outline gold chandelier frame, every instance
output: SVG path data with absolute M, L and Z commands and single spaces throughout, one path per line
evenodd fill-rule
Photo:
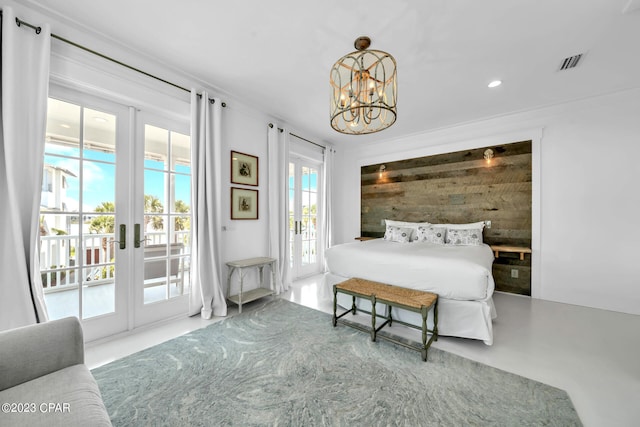
M 357 39 L 354 44 L 357 50 L 342 57 L 332 67 L 330 77 L 331 95 L 330 116 L 332 129 L 345 134 L 368 134 L 383 130 L 395 123 L 397 115 L 397 67 L 395 59 L 388 53 L 377 50 L 368 50 L 370 39 L 364 36 Z

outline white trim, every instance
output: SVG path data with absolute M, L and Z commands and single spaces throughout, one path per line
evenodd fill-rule
M 55 49 L 52 54 L 50 81 L 58 85 L 82 92 L 124 105 L 142 109 L 179 120 L 189 120 L 190 103 L 188 93 L 179 90 L 160 82 L 155 81 L 77 49 Z
M 531 199 L 532 219 L 531 230 L 532 234 L 531 247 L 532 251 L 531 256 L 531 297 L 541 299 L 543 294 L 541 277 L 542 259 L 541 243 L 542 239 L 541 214 L 541 209 L 542 191 L 541 184 L 542 180 L 541 175 L 542 171 L 541 164 L 543 129 L 541 128 L 536 131 L 534 136 L 532 131 L 532 192 Z

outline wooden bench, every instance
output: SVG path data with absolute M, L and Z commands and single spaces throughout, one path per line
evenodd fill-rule
M 340 322 L 344 324 L 366 332 L 370 332 L 371 340 L 375 342 L 378 337 L 421 352 L 423 361 L 427 361 L 427 352 L 433 341 L 437 341 L 438 336 L 437 323 L 437 311 L 438 295 L 433 293 L 390 285 L 357 278 L 352 278 L 333 286 L 334 298 L 332 323 L 334 328 L 342 317 L 349 313 L 355 315 L 357 311 L 363 312 L 371 315 L 372 326 L 370 330 L 362 325 L 354 322 Z M 399 340 L 391 336 L 377 334 L 387 323 L 390 327 L 393 321 L 392 312 L 393 307 L 419 313 L 422 317 L 422 328 L 396 319 L 396 322 L 422 331 L 422 346 L 415 346 Z M 337 316 L 337 293 L 343 293 L 352 296 L 352 308 Z M 356 298 L 367 298 L 371 303 L 371 312 L 356 307 Z M 385 304 L 387 308 L 384 316 L 376 313 L 376 303 Z M 433 329 L 427 329 L 427 317 L 431 308 L 433 308 Z M 377 316 L 386 319 L 380 326 L 376 328 L 376 320 Z M 432 336 L 427 340 L 428 333 Z

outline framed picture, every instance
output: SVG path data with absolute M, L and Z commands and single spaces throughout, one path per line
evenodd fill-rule
M 258 190 L 231 187 L 231 220 L 258 219 Z
M 258 186 L 258 176 L 259 172 L 258 157 L 234 151 L 231 151 L 231 183 L 254 186 Z

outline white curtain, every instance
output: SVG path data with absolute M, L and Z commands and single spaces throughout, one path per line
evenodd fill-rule
M 332 147 L 327 146 L 324 151 L 323 178 L 323 189 L 322 187 L 324 197 L 323 204 L 323 224 L 322 237 L 325 249 L 330 248 L 333 243 L 332 235 L 333 213 L 332 198 L 333 176 L 333 172 L 335 156 L 335 151 Z
M 1 44 L 0 169 L 0 254 L 0 330 L 48 321 L 39 268 L 39 214 L 44 156 L 44 142 L 46 122 L 50 57 L 50 30 L 48 25 L 43 25 L 39 34 L 29 27 L 16 25 L 15 16 L 11 8 L 2 7 Z
M 220 276 L 221 202 L 221 108 L 219 100 L 212 104 L 207 93 L 203 92 L 200 97 L 192 89 L 191 96 L 192 191 L 192 237 L 190 315 L 201 313 L 202 318 L 209 319 L 213 316 L 227 316 L 227 307 Z
M 267 141 L 268 145 L 268 207 L 269 229 L 269 256 L 277 259 L 276 286 L 276 294 L 288 290 L 290 283 L 289 254 L 288 179 L 288 132 L 280 130 L 275 124 L 269 124 Z

